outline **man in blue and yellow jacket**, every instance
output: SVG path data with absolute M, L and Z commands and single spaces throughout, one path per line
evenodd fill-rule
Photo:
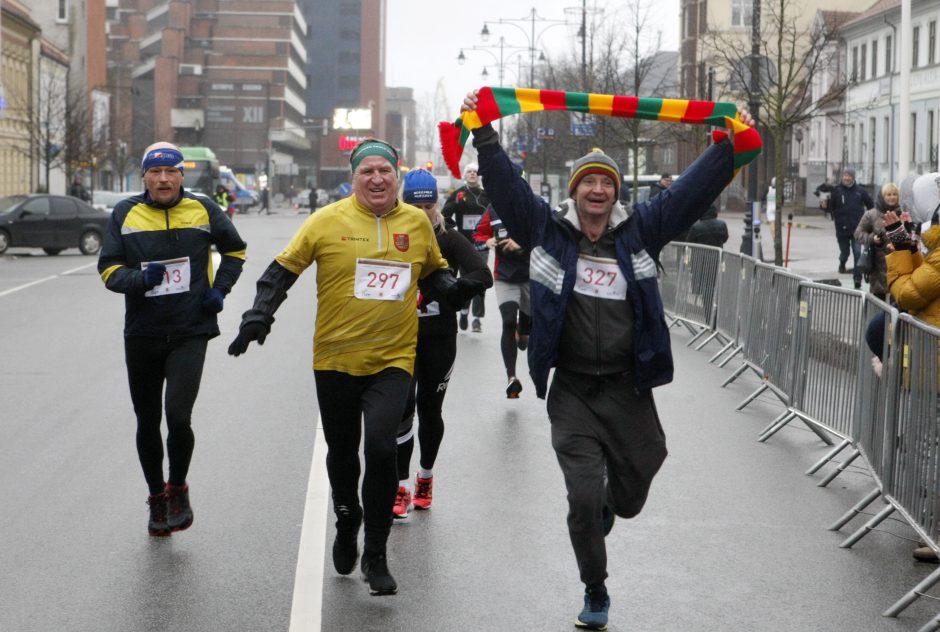
M 125 353 L 131 397 L 137 417 L 137 451 L 149 490 L 150 517 L 148 527 L 150 535 L 166 536 L 189 527 L 193 519 L 186 480 L 194 444 L 191 414 L 199 386 L 208 340 L 220 334 L 216 318 L 243 268 L 246 245 L 225 212 L 207 198 L 194 196 L 183 189 L 183 159 L 179 148 L 164 142 L 148 146 L 141 164 L 146 192 L 119 202 L 112 213 L 97 267 L 107 289 L 125 295 Z M 164 383 L 166 388 L 168 479 L 164 480 L 162 430 Z M 214 245 L 222 257 L 218 270 L 214 271 L 210 248 Z

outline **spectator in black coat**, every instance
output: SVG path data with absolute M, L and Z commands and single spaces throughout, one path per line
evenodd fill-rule
M 709 208 L 693 226 L 689 230 L 686 239 L 687 242 L 696 243 L 720 247 L 729 239 L 729 235 L 727 225 L 724 221 L 718 218 L 718 207 L 713 203 Z
M 857 264 L 861 253 L 860 245 L 855 239 L 854 234 L 864 213 L 874 207 L 874 203 L 870 194 L 862 187 L 855 182 L 855 169 L 845 168 L 843 172 L 841 183 L 833 190 L 830 200 L 830 208 L 832 212 L 839 249 L 839 273 L 847 273 L 846 266 L 850 247 L 853 255 L 853 276 L 855 289 L 861 288 L 862 272 Z

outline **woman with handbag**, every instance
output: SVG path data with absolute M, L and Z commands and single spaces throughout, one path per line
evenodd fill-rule
M 854 239 L 862 245 L 862 256 L 859 262 L 859 266 L 862 270 L 869 285 L 870 292 L 882 300 L 886 299 L 888 289 L 886 277 L 887 268 L 885 260 L 886 252 L 885 226 L 884 215 L 886 211 L 899 212 L 899 190 L 897 185 L 893 183 L 887 183 L 881 187 L 874 209 L 869 210 L 864 213 L 854 233 Z

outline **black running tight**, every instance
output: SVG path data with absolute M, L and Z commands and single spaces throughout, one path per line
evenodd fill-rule
M 360 442 L 364 433 L 364 449 L 365 471 L 362 482 L 362 498 L 365 550 L 372 552 L 384 552 L 392 521 L 392 509 L 398 487 L 396 469 L 396 433 L 407 399 L 411 376 L 402 369 L 390 368 L 373 375 L 357 376 L 335 371 L 314 370 L 322 426 L 327 446 L 326 467 L 332 490 L 334 506 L 359 504 Z
M 398 480 L 407 480 L 410 476 L 410 465 L 414 444 L 413 432 L 414 416 L 417 411 L 418 422 L 418 439 L 420 447 L 420 466 L 428 470 L 433 468 L 444 433 L 444 422 L 442 416 L 442 407 L 453 368 L 456 355 L 456 334 L 440 337 L 419 337 L 416 349 L 415 371 L 404 415 L 398 431 Z
M 531 329 L 531 319 L 529 315 L 519 309 L 519 304 L 514 301 L 507 301 L 499 305 L 500 312 L 502 319 L 502 331 L 500 341 L 500 346 L 505 369 L 508 377 L 516 377 L 517 343 L 516 334 L 523 335 L 528 335 Z
M 137 418 L 136 444 L 139 458 L 151 495 L 164 491 L 163 459 L 164 455 L 161 425 L 165 405 L 167 428 L 166 448 L 169 462 L 169 483 L 179 487 L 185 483 L 194 447 L 194 436 L 191 425 L 191 414 L 198 393 L 208 340 L 208 336 L 197 336 L 172 340 L 134 336 L 125 338 L 125 354 L 131 398 Z

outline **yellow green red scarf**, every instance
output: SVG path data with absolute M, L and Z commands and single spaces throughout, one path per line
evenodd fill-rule
M 460 179 L 459 161 L 470 132 L 500 118 L 513 114 L 552 110 L 582 112 L 598 115 L 669 122 L 712 125 L 733 131 L 734 174 L 757 157 L 761 151 L 762 141 L 756 129 L 741 122 L 736 105 L 732 103 L 675 99 L 648 98 L 525 88 L 500 88 L 484 87 L 479 90 L 477 108 L 473 111 L 464 112 L 454 123 L 444 122 L 438 123 L 444 160 L 454 177 Z M 726 132 L 716 130 L 712 132 L 715 143 L 727 136 Z

